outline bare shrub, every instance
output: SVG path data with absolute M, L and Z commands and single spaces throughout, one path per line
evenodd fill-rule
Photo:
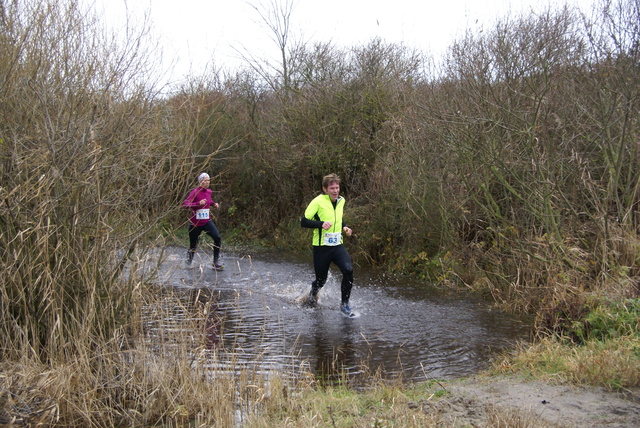
M 637 203 L 637 156 L 634 143 L 636 106 L 624 100 L 635 99 L 635 85 L 622 84 L 622 79 L 630 83 L 638 75 L 622 50 L 603 55 L 609 43 L 590 44 L 583 18 L 573 10 L 567 9 L 503 19 L 492 30 L 477 34 L 469 33 L 451 47 L 438 82 L 416 104 L 418 114 L 407 116 L 417 124 L 403 129 L 420 129 L 431 153 L 416 158 L 433 160 L 427 173 L 416 172 L 407 183 L 423 182 L 413 188 L 426 189 L 440 182 L 443 197 L 432 198 L 450 226 L 441 229 L 468 262 L 462 271 L 474 266 L 475 273 L 465 276 L 483 288 L 489 283 L 493 298 L 506 303 L 511 302 L 521 309 L 540 308 L 545 302 L 595 290 L 609 280 L 614 266 L 626 266 L 637 257 L 632 213 Z M 619 229 L 616 222 L 628 225 L 625 238 L 612 239 L 611 230 Z M 602 67 L 612 62 L 613 57 L 619 68 L 606 67 L 613 75 L 604 76 Z M 633 8 L 626 9 L 625 19 L 611 18 L 616 22 L 628 22 Z M 611 37 L 628 40 L 622 45 L 631 46 L 629 33 L 617 38 L 610 30 Z M 634 27 L 622 24 L 612 27 L 629 32 Z M 624 242 L 628 247 L 613 252 Z M 407 147 L 419 146 L 417 140 Z M 608 59 L 594 62 L 595 57 Z
M 0 90 L 0 175 L 2 206 L 0 210 L 0 246 L 2 253 L 2 311 L 0 327 L 6 340 L 5 353 L 53 360 L 92 348 L 99 342 L 123 334 L 122 321 L 136 311 L 132 305 L 136 287 L 119 276 L 128 255 L 150 228 L 167 215 L 166 206 L 175 202 L 173 187 L 185 189 L 191 166 L 182 160 L 189 148 L 177 144 L 173 131 L 165 125 L 163 105 L 156 102 L 154 89 L 140 83 L 151 59 L 141 48 L 144 29 L 122 46 L 113 44 L 107 35 L 99 32 L 95 18 L 81 10 L 76 1 L 7 2 L 3 9 L 0 52 L 3 81 Z

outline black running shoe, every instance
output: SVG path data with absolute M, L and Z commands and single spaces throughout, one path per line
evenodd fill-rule
M 313 308 L 317 307 L 317 295 L 313 294 L 313 292 L 310 292 L 307 304 L 308 307 Z

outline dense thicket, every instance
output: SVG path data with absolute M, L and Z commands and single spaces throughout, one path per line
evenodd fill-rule
M 591 12 L 565 8 L 502 18 L 491 28 L 469 33 L 454 43 L 436 66 L 412 50 L 373 39 L 368 45 L 343 50 L 327 44 L 290 48 L 285 79 L 278 72 L 264 88 L 244 76 L 229 80 L 223 92 L 231 124 L 244 123 L 230 158 L 211 165 L 223 173 L 222 197 L 235 207 L 221 224 L 246 228 L 250 235 L 276 241 L 276 245 L 305 245 L 295 226 L 306 201 L 318 192 L 321 175 L 333 171 L 344 177 L 343 190 L 349 200 L 349 218 L 359 236 L 349 244 L 359 261 L 413 272 L 438 281 L 462 284 L 490 293 L 494 300 L 520 309 L 539 310 L 541 322 L 553 327 L 579 308 L 590 293 L 626 296 L 639 294 L 638 249 L 640 172 L 638 118 L 640 82 L 640 3 L 636 1 L 603 1 Z
M 282 47 L 281 69 L 271 75 L 255 64 L 232 74 L 217 72 L 187 81 L 169 97 L 161 97 L 150 77 L 152 55 L 141 50 L 144 31 L 117 44 L 71 1 L 52 1 L 3 1 L 0 6 L 0 244 L 2 272 L 0 324 L 7 351 L 24 350 L 49 358 L 118 334 L 123 316 L 134 310 L 136 280 L 118 281 L 124 259 L 155 224 L 179 228 L 186 218 L 178 205 L 202 168 L 215 176 L 214 188 L 224 207 L 219 226 L 247 240 L 261 239 L 281 247 L 306 248 L 308 235 L 297 226 L 305 205 L 319 190 L 320 177 L 332 171 L 343 177 L 343 191 L 349 202 L 348 219 L 358 235 L 348 243 L 356 260 L 486 292 L 496 301 L 522 310 L 537 310 L 542 324 L 554 328 L 592 292 L 620 296 L 638 295 L 640 152 L 638 129 L 640 78 L 640 1 L 604 1 L 587 15 L 568 8 L 505 18 L 480 32 L 470 32 L 451 46 L 445 57 L 432 60 L 409 48 L 376 40 L 349 49 L 323 43 Z
M 175 204 L 173 187 L 186 187 L 194 158 L 190 146 L 176 142 L 193 139 L 196 131 L 159 99 L 148 76 L 153 63 L 150 54 L 140 48 L 145 33 L 132 34 L 121 43 L 101 31 L 98 20 L 82 11 L 74 1 L 2 1 L 0 5 L 0 200 L 0 300 L 0 333 L 3 339 L 2 353 L 49 360 L 77 353 L 119 336 L 127 316 L 135 312 L 134 281 L 121 281 L 121 272 L 128 257 L 146 232 L 167 215 L 167 207 Z

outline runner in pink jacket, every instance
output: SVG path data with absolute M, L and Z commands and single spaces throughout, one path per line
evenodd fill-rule
M 220 205 L 212 200 L 212 192 L 210 188 L 210 176 L 206 173 L 201 173 L 198 177 L 199 185 L 190 192 L 183 204 L 184 207 L 192 210 L 188 231 L 189 235 L 190 245 L 187 255 L 187 264 L 191 264 L 196 250 L 199 237 L 203 231 L 213 239 L 214 243 L 214 252 L 213 265 L 215 270 L 221 270 L 225 267 L 220 263 L 220 256 L 221 238 L 219 232 L 210 217 L 210 208 L 219 209 Z

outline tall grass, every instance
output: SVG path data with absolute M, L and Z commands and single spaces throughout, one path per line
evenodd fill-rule
M 109 34 L 104 33 L 95 17 L 79 8 L 76 1 L 27 2 L 7 2 L 2 11 L 2 102 L 0 106 L 0 175 L 2 197 L 0 243 L 3 270 L 1 327 L 7 345 L 2 351 L 14 355 L 30 355 L 47 360 L 74 354 L 123 333 L 128 314 L 135 313 L 136 286 L 121 275 L 123 264 L 141 240 L 149 241 L 149 230 L 175 216 L 179 202 L 203 161 L 194 142 L 203 128 L 200 118 L 181 120 L 178 114 L 175 126 L 168 126 L 166 118 L 175 108 L 161 101 L 156 89 L 145 82 L 147 72 L 154 64 L 154 56 L 144 50 L 146 29 L 141 28 L 121 45 L 115 44 Z M 217 150 L 217 146 L 206 150 L 209 157 Z
M 183 415 L 182 406 L 199 395 L 206 401 L 212 396 L 203 383 L 185 358 L 166 363 L 143 346 L 130 347 L 140 332 L 139 321 L 147 283 L 135 275 L 135 257 L 154 236 L 149 231 L 176 215 L 180 200 L 203 163 L 192 143 L 201 126 L 168 126 L 166 118 L 174 109 L 162 101 L 146 76 L 156 57 L 144 49 L 146 28 L 135 31 L 121 44 L 102 30 L 96 17 L 80 8 L 76 1 L 5 1 L 0 8 L 0 220 L 0 306 L 0 326 L 2 362 L 3 422 L 96 426 L 147 423 Z M 206 413 L 222 421 L 232 412 L 223 406 Z M 191 387 L 188 401 L 175 393 Z
M 99 349 L 70 357 L 58 363 L 41 363 L 25 357 L 20 364 L 9 362 L 3 364 L 0 385 L 3 395 L 1 422 L 31 425 L 80 426 L 182 426 L 188 425 L 230 427 L 239 425 L 271 398 L 298 387 L 277 373 L 264 373 L 257 365 L 244 364 L 226 350 L 232 345 L 219 338 L 228 336 L 221 325 L 214 335 L 211 325 L 219 322 L 213 309 L 215 301 L 208 290 L 198 290 L 186 295 L 161 288 L 156 294 L 145 293 L 140 303 L 144 316 L 138 317 L 137 334 L 127 337 L 127 344 L 114 340 L 101 344 Z

